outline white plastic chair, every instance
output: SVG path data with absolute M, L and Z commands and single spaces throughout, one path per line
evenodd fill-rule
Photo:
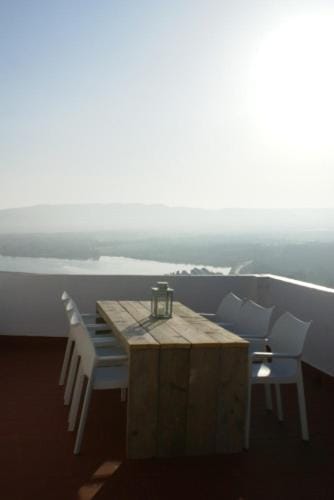
M 119 346 L 105 348 L 97 347 L 92 340 L 87 329 L 75 312 L 74 312 L 71 319 L 72 328 L 77 331 L 77 340 L 75 347 L 80 360 L 69 416 L 69 430 L 73 431 L 76 424 L 85 378 L 87 382 L 74 449 L 74 454 L 78 454 L 80 450 L 89 407 L 92 390 L 121 389 L 124 393 L 128 385 L 128 368 L 127 363 L 128 357 L 123 349 Z
M 64 385 L 68 368 L 70 362 L 74 339 L 72 332 L 70 320 L 71 314 L 75 310 L 85 323 L 84 316 L 80 314 L 75 303 L 65 291 L 61 298 L 63 303 L 69 326 L 68 335 L 68 339 L 65 351 L 64 358 L 60 375 L 59 382 L 60 386 Z M 112 334 L 110 331 L 110 327 L 102 323 L 92 323 L 92 315 L 88 314 L 90 315 L 86 315 L 86 322 L 89 317 L 89 324 L 87 321 L 87 325 L 92 336 L 99 338 L 99 342 L 103 342 L 107 335 L 107 339 L 112 340 Z M 97 337 L 98 332 L 99 333 L 103 333 L 104 334 Z
M 66 379 L 66 382 L 64 396 L 64 404 L 69 405 L 71 401 L 75 378 L 76 373 L 79 361 L 79 357 L 75 347 L 75 345 L 78 340 L 80 333 L 77 328 L 73 327 L 72 317 L 74 313 L 81 323 L 85 324 L 83 319 L 74 302 L 69 301 L 65 307 L 69 325 L 68 338 L 62 367 L 60 376 L 59 385 L 64 385 Z M 95 345 L 99 347 L 117 346 L 119 343 L 110 330 L 110 326 L 103 324 L 88 324 L 90 325 L 85 325 L 90 336 Z
M 264 307 L 249 299 L 242 304 L 234 332 L 249 342 L 249 353 L 257 351 L 266 351 L 266 343 L 268 339 L 270 323 L 275 307 Z M 266 406 L 268 410 L 272 410 L 272 403 L 271 394 L 268 386 L 264 386 L 266 401 Z
M 272 352 L 255 352 L 250 355 L 250 364 L 249 391 L 246 420 L 245 447 L 247 450 L 249 446 L 249 435 L 251 404 L 251 386 L 254 384 L 263 384 L 270 389 L 271 384 L 275 384 L 277 403 L 277 411 L 279 420 L 283 420 L 283 415 L 280 388 L 280 384 L 288 384 L 295 383 L 297 387 L 302 436 L 303 441 L 309 439 L 305 401 L 302 370 L 301 361 L 305 340 L 312 322 L 305 322 L 286 312 L 275 322 L 268 340 L 268 346 Z
M 236 333 L 250 342 L 250 347 L 251 351 L 258 350 L 264 350 L 264 346 L 269 334 L 270 323 L 275 306 L 269 307 L 264 307 L 251 300 L 246 300 L 241 307 L 236 326 Z
M 217 313 L 199 313 L 203 316 L 217 323 L 221 326 L 232 329 L 234 329 L 237 323 L 241 308 L 244 300 L 240 298 L 231 292 L 229 292 L 222 300 L 216 312 Z

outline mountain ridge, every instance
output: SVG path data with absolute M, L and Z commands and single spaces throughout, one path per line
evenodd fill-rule
M 79 231 L 153 231 L 174 233 L 179 232 L 212 232 L 277 231 L 290 231 L 297 229 L 303 231 L 316 230 L 334 231 L 334 208 L 268 208 L 264 209 L 254 208 L 237 208 L 207 209 L 191 207 L 174 207 L 161 204 L 121 203 L 95 203 L 93 204 L 42 204 L 23 207 L 0 209 L 0 233 L 58 232 Z

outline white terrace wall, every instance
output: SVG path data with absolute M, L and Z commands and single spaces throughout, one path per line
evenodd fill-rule
M 258 284 L 257 290 L 259 303 L 263 305 L 275 305 L 276 309 L 275 313 L 276 317 L 285 311 L 289 311 L 296 316 L 306 321 L 312 320 L 312 326 L 307 339 L 303 359 L 313 366 L 333 376 L 334 376 L 334 289 L 332 289 L 282 277 L 269 275 L 267 276 L 263 275 Z
M 61 291 L 66 290 L 75 298 L 81 311 L 94 311 L 97 299 L 123 299 L 134 300 L 150 298 L 150 288 L 157 280 L 165 280 L 166 276 L 98 276 L 76 275 L 46 275 L 0 272 L 0 334 L 15 335 L 66 336 L 66 318 L 60 301 Z M 334 375 L 334 290 L 288 279 L 266 275 L 240 275 L 238 276 L 180 276 L 168 277 L 169 284 L 175 289 L 175 298 L 197 311 L 214 312 L 224 295 L 231 291 L 242 297 L 248 297 L 264 305 L 276 305 L 275 317 L 287 310 L 304 320 L 314 320 L 307 342 L 304 357 L 305 361 L 325 372 Z
M 66 336 L 66 319 L 60 299 L 61 294 L 65 289 L 76 301 L 81 311 L 89 312 L 95 310 L 96 300 L 101 299 L 137 300 L 150 298 L 150 289 L 157 281 L 166 280 L 166 276 L 118 276 L 52 275 L 0 272 L 0 334 L 11 335 Z M 257 276 L 176 276 L 168 278 L 168 282 L 175 290 L 175 299 L 180 301 L 199 312 L 214 312 L 224 295 L 231 290 L 243 297 L 250 297 L 257 301 Z

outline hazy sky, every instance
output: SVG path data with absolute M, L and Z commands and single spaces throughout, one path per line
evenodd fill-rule
M 334 206 L 334 1 L 298 0 L 150 0 L 56 0 L 0 0 L 0 165 L 1 173 L 0 208 L 46 203 L 137 202 L 212 208 L 237 207 Z

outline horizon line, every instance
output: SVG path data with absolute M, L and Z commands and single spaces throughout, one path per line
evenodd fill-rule
M 258 211 L 256 210 L 271 211 L 275 211 L 279 210 L 283 211 L 294 210 L 334 210 L 334 206 L 327 207 L 323 206 L 319 207 L 296 206 L 282 207 L 275 206 L 275 207 L 262 207 L 231 206 L 227 207 L 213 208 L 194 206 L 170 205 L 159 203 L 126 202 L 115 202 L 103 203 L 99 202 L 83 203 L 73 203 L 68 202 L 64 203 L 39 203 L 31 205 L 27 205 L 7 207 L 0 208 L 0 211 L 29 209 L 33 208 L 58 207 L 73 207 L 106 206 L 131 206 L 154 207 L 161 207 L 171 209 L 194 210 L 198 210 L 214 212 L 222 211 L 239 210 Z

